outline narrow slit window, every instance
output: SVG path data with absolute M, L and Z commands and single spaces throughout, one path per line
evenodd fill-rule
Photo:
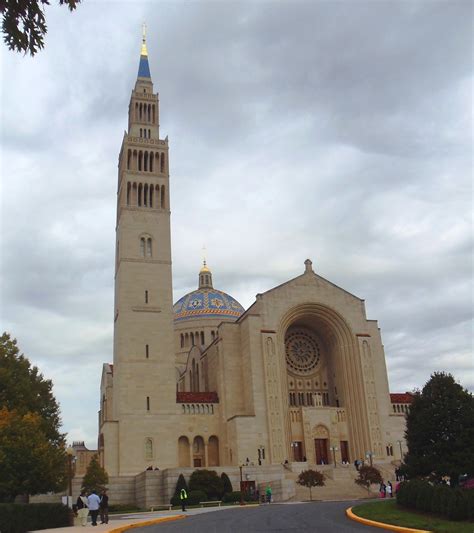
M 147 411 L 150 411 L 150 398 L 148 395 L 146 398 L 146 405 Z
M 148 292 L 148 290 L 145 290 L 145 303 L 148 304 L 149 297 Z
M 149 346 L 147 343 L 145 346 L 145 353 L 147 360 L 149 357 Z

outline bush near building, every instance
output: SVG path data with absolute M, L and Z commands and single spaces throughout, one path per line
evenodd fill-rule
M 38 504 L 0 504 L 0 531 L 3 533 L 25 533 L 29 531 L 62 527 L 66 527 L 72 525 L 72 516 L 71 511 L 67 506 L 60 504 L 40 503 Z
M 189 482 L 189 491 L 201 491 L 205 492 L 207 496 L 206 500 L 219 500 L 223 494 L 223 481 L 218 475 L 216 471 L 203 469 L 201 470 L 196 470 L 191 474 Z
M 468 489 L 453 488 L 447 485 L 432 485 L 429 481 L 417 479 L 401 483 L 396 496 L 398 505 L 406 508 L 438 515 L 454 521 L 469 520 L 474 520 L 474 490 Z

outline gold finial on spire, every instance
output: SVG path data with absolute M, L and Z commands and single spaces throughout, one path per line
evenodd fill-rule
M 143 56 L 147 56 L 146 37 L 146 23 L 144 22 L 142 26 L 142 40 L 141 55 Z
M 202 267 L 200 272 L 209 272 L 209 268 L 207 267 L 206 254 L 206 248 L 204 244 L 202 250 L 203 263 L 203 267 Z

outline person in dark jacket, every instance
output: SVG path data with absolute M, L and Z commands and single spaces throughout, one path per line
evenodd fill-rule
M 186 511 L 186 504 L 188 496 L 187 497 L 187 492 L 183 487 L 180 492 L 180 498 L 183 512 Z
M 109 515 L 108 517 L 109 509 L 109 498 L 107 494 L 107 491 L 104 489 L 101 494 L 100 499 L 99 510 L 100 508 L 100 514 L 101 524 L 107 524 L 109 520 Z
M 87 496 L 85 491 L 81 491 L 80 496 L 78 497 L 76 502 L 77 512 L 82 526 L 87 526 L 87 518 L 89 513 Z

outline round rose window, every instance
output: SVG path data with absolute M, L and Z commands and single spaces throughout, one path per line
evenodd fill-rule
M 294 329 L 287 334 L 285 342 L 286 354 L 286 361 L 289 368 L 292 372 L 302 375 L 307 375 L 313 372 L 319 363 L 320 357 L 320 351 L 316 337 L 310 331 L 303 329 Z

